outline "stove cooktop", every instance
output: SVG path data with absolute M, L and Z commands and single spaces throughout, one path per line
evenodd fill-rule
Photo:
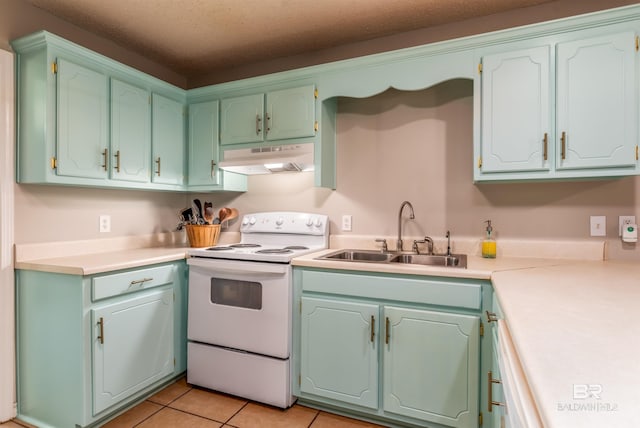
M 187 251 L 191 257 L 200 257 L 204 258 L 288 263 L 294 257 L 328 248 L 328 217 L 323 215 L 292 212 L 270 212 L 268 213 L 256 213 L 245 215 L 241 222 L 241 241 L 235 244 L 221 245 L 205 248 L 193 248 Z

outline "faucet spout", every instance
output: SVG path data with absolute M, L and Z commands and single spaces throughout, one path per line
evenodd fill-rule
M 410 220 L 415 218 L 414 210 L 412 205 L 409 201 L 405 201 L 401 204 L 398 216 L 398 233 L 396 251 L 403 251 L 402 230 L 402 214 L 405 206 L 408 206 L 410 210 Z

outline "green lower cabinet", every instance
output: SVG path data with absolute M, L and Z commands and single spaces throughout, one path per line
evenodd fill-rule
M 93 412 L 97 414 L 119 402 L 133 393 L 151 385 L 174 372 L 173 325 L 174 313 L 172 288 L 122 302 L 111 304 L 92 310 L 93 342 Z
M 477 427 L 478 403 L 479 351 L 479 316 L 472 316 L 386 306 L 384 310 L 385 328 L 385 342 L 383 354 L 383 407 L 385 411 L 454 427 Z
M 89 276 L 72 275 L 25 270 L 16 270 L 16 300 L 17 384 L 18 418 L 40 428 L 57 427 L 90 427 L 99 426 L 126 407 L 150 394 L 186 371 L 186 318 L 187 284 L 185 261 L 179 261 Z
M 301 341 L 302 351 L 300 388 L 304 392 L 374 409 L 378 408 L 378 347 L 375 332 L 379 309 L 377 305 L 302 297 L 302 332 Z
M 294 272 L 294 300 L 296 307 L 293 330 L 294 393 L 302 404 L 398 427 L 433 427 L 477 428 L 482 424 L 480 401 L 486 399 L 486 371 L 490 370 L 490 340 L 482 342 L 481 310 L 490 309 L 492 289 L 487 281 L 417 276 L 335 271 L 295 267 Z

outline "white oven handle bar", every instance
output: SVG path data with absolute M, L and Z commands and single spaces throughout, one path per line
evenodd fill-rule
M 254 274 L 268 274 L 285 275 L 290 268 L 290 264 L 267 263 L 263 263 L 247 261 L 238 261 L 218 259 L 190 257 L 187 262 L 190 266 L 199 267 L 215 273 L 225 273 L 249 275 Z

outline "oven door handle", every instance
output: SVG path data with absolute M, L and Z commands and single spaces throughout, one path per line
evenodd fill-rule
M 282 275 L 286 273 L 290 267 L 290 264 L 265 263 L 246 261 L 229 260 L 192 257 L 187 260 L 188 265 L 205 269 L 209 272 L 239 274 L 247 275 L 256 274 L 271 274 Z

